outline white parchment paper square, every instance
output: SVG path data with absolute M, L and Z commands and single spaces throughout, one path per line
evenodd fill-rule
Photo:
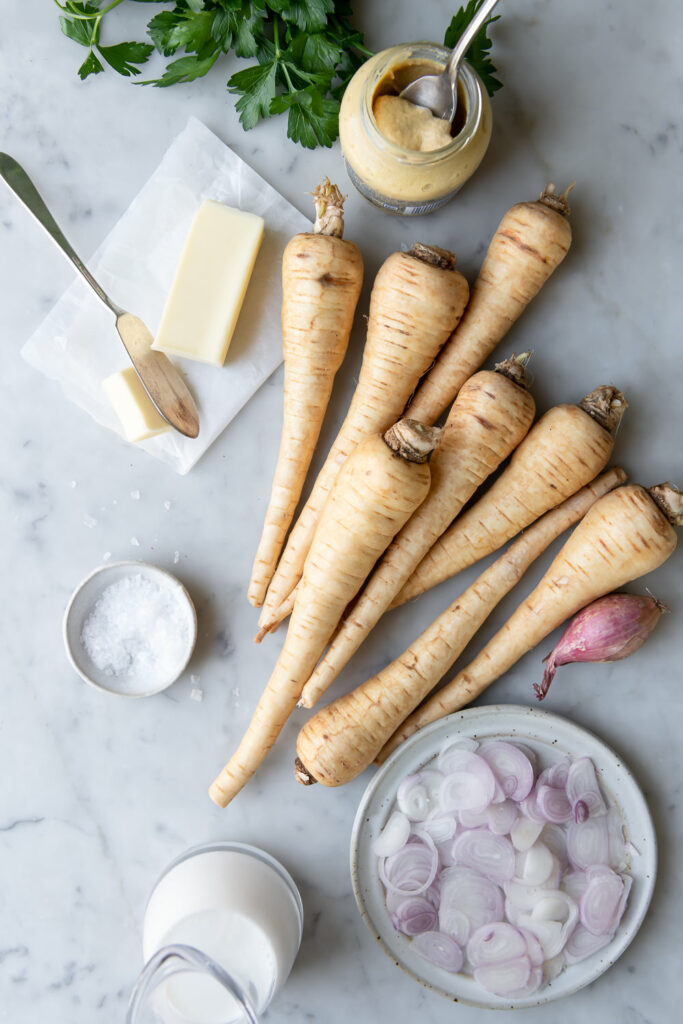
M 188 360 L 176 359 L 197 402 L 200 419 L 200 436 L 192 441 L 173 431 L 137 445 L 182 474 L 186 474 L 282 360 L 280 321 L 282 251 L 293 234 L 310 229 L 310 222 L 197 119 L 192 118 L 172 143 L 155 171 L 87 265 L 114 302 L 142 318 L 152 332 L 156 332 L 188 230 L 201 201 L 210 198 L 262 216 L 265 221 L 264 239 L 224 366 L 220 369 Z M 100 385 L 103 378 L 129 364 L 109 311 L 104 308 L 80 277 L 70 286 L 22 349 L 22 356 L 37 369 L 60 383 L 65 394 L 100 424 L 123 436 L 121 427 Z

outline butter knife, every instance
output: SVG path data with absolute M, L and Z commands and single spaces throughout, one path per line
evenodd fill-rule
M 195 403 L 180 373 L 163 353 L 152 350 L 153 336 L 141 319 L 117 306 L 98 284 L 66 239 L 28 175 L 16 160 L 7 154 L 0 152 L 0 176 L 35 218 L 91 287 L 99 299 L 115 315 L 117 331 L 145 390 L 162 417 L 181 434 L 191 438 L 198 437 L 199 421 Z

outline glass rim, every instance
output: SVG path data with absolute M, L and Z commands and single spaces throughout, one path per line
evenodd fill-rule
M 402 52 L 409 58 L 413 58 L 421 52 L 428 58 L 443 59 L 444 68 L 452 51 L 441 45 L 426 41 L 397 44 L 382 51 L 375 56 L 383 58 L 363 84 L 361 96 L 361 113 L 364 124 L 374 143 L 401 162 L 417 165 L 433 164 L 449 159 L 466 145 L 476 133 L 484 113 L 482 98 L 484 86 L 476 72 L 467 61 L 463 60 L 458 73 L 458 80 L 463 86 L 467 102 L 467 116 L 461 130 L 448 144 L 436 150 L 420 151 L 401 146 L 386 138 L 380 131 L 374 115 L 372 102 L 376 88 L 382 77 L 398 59 Z
M 244 842 L 228 840 L 210 840 L 188 848 L 168 863 L 155 880 L 146 902 L 143 917 L 147 913 L 152 897 L 162 880 L 178 865 L 198 855 L 205 853 L 226 851 L 242 853 L 262 862 L 274 870 L 284 883 L 294 899 L 299 924 L 298 931 L 298 942 L 301 943 L 303 932 L 304 910 L 300 892 L 290 873 L 275 857 L 260 848 Z

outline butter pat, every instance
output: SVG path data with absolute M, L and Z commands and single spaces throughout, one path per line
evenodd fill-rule
M 216 201 L 205 200 L 197 212 L 184 247 L 153 348 L 217 366 L 223 366 L 263 236 L 264 222 L 260 216 L 234 209 Z
M 133 367 L 129 367 L 108 377 L 102 381 L 102 386 L 110 401 L 123 427 L 126 439 L 132 442 L 138 442 L 171 430 L 170 426 L 159 413 L 146 392 Z

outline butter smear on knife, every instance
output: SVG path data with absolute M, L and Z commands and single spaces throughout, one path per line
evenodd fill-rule
M 264 222 L 260 216 L 234 209 L 214 200 L 205 200 L 198 210 L 186 241 L 153 347 L 158 350 L 218 366 L 223 366 L 263 236 Z

